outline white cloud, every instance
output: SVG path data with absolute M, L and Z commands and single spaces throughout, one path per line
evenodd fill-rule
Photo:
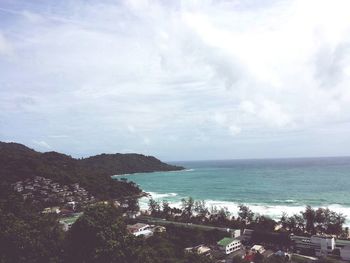
M 229 128 L 230 134 L 233 136 L 235 136 L 239 134 L 240 132 L 241 134 L 241 128 L 234 125 L 230 125 Z
M 148 137 L 144 137 L 143 140 L 143 144 L 148 145 L 152 144 L 151 143 L 151 141 Z
M 249 114 L 255 114 L 256 112 L 256 107 L 254 103 L 250 101 L 245 100 L 241 102 L 239 106 L 240 110 L 244 113 Z
M 293 121 L 289 115 L 289 114 L 284 111 L 281 106 L 281 105 L 272 101 L 265 100 L 262 104 L 261 108 L 259 111 L 258 116 L 265 122 L 274 127 L 284 127 L 288 125 L 291 125 Z
M 4 35 L 0 32 L 0 55 L 8 55 L 12 54 L 13 50 L 12 46 L 8 40 L 9 39 L 6 39 Z
M 57 139 L 61 139 L 64 138 L 62 139 L 69 138 L 69 136 L 67 135 L 61 134 L 63 135 L 50 135 L 47 137 Z
M 33 140 L 33 143 L 37 146 L 41 148 L 47 149 L 51 149 L 52 147 L 46 142 L 42 140 L 36 141 L 38 140 Z
M 348 14 L 349 2 L 345 0 L 318 0 L 266 1 L 263 6 L 257 1 L 182 1 L 178 3 L 159 1 L 80 2 L 64 0 L 62 5 L 48 4 L 47 9 L 37 5 L 0 6 L 0 12 L 7 13 L 0 35 L 0 54 L 16 54 L 9 60 L 0 60 L 0 113 L 1 121 L 0 134 L 4 137 L 30 142 L 34 138 L 51 138 L 56 134 L 69 134 L 62 149 L 76 154 L 87 155 L 102 151 L 115 151 L 125 149 L 140 151 L 147 145 L 147 150 L 172 159 L 178 158 L 171 154 L 186 146 L 189 155 L 196 155 L 200 143 L 206 147 L 201 154 L 232 154 L 232 143 L 244 143 L 255 138 L 263 146 L 273 133 L 280 142 L 291 140 L 291 136 L 307 136 L 316 129 L 333 129 L 335 137 L 339 132 L 338 125 L 349 122 L 350 110 L 350 70 L 350 18 Z
M 130 133 L 135 133 L 136 131 L 135 127 L 134 126 L 129 124 L 128 126 L 127 124 L 127 128 Z

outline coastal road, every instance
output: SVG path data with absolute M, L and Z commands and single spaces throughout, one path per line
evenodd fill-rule
M 144 222 L 144 223 L 161 225 L 165 226 L 171 224 L 188 228 L 196 228 L 204 230 L 217 230 L 225 232 L 230 232 L 234 230 L 234 229 L 218 227 L 203 225 L 194 224 L 190 223 L 185 223 L 172 221 L 168 221 L 164 219 L 146 216 L 141 216 L 137 218 L 139 219 L 137 220 Z

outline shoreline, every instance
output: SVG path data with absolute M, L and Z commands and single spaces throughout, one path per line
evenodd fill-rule
M 302 204 L 294 205 L 291 203 L 278 204 L 256 203 L 250 203 L 244 202 L 241 204 L 248 206 L 252 211 L 256 215 L 262 215 L 271 217 L 273 219 L 278 221 L 284 212 L 289 216 L 296 214 L 298 214 L 302 211 L 304 211 L 307 204 Z M 178 194 L 174 193 L 166 193 L 164 194 L 152 192 L 145 192 L 146 194 L 139 199 L 140 210 L 148 210 L 148 201 L 151 197 L 158 202 L 167 201 L 171 207 L 180 208 L 181 206 L 181 198 Z M 230 201 L 214 200 L 208 199 L 204 199 L 207 208 L 209 209 L 213 206 L 216 206 L 218 209 L 226 207 L 231 214 L 231 216 L 237 217 L 238 207 L 241 203 Z M 350 206 L 345 206 L 341 204 L 330 204 L 326 205 L 310 205 L 313 209 L 324 208 L 328 208 L 334 212 L 341 213 L 346 216 L 346 221 L 344 225 L 346 227 L 350 227 Z M 202 200 L 194 198 L 195 201 Z
M 140 175 L 145 174 L 158 173 L 177 172 L 181 172 L 192 171 L 195 169 L 189 169 L 185 168 L 183 169 L 176 170 L 160 171 L 153 171 L 143 172 L 139 172 L 123 174 L 119 174 L 111 175 L 110 177 L 113 179 L 118 177 L 127 176 L 137 175 L 140 174 Z

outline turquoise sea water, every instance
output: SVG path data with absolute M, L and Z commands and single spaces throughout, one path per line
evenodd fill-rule
M 350 218 L 350 157 L 339 157 L 335 158 L 314 158 L 292 159 L 206 161 L 190 162 L 177 162 L 176 164 L 186 167 L 185 171 L 147 173 L 122 176 L 138 184 L 145 191 L 150 193 L 157 200 L 165 199 L 177 207 L 182 198 L 191 196 L 195 199 L 205 200 L 208 206 L 225 206 L 235 215 L 238 204 L 243 203 L 249 205 L 253 211 L 262 214 L 267 214 L 273 217 L 277 217 L 283 212 L 290 214 L 300 212 L 307 204 L 316 207 L 328 207 L 333 210 L 344 213 Z M 144 198 L 140 200 L 141 208 L 146 208 L 148 200 Z

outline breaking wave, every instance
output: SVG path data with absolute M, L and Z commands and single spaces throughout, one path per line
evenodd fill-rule
M 245 204 L 256 214 L 269 216 L 275 220 L 279 220 L 283 213 L 285 213 L 289 216 L 294 214 L 298 214 L 305 209 L 306 204 L 300 204 L 292 200 L 281 200 L 280 204 L 247 203 Z M 164 199 L 169 202 L 170 206 L 180 208 L 181 206 L 181 199 L 185 197 L 180 196 L 176 193 L 163 193 L 149 192 L 150 197 L 149 197 L 144 197 L 139 200 L 141 210 L 148 210 L 148 203 L 150 198 L 151 197 L 160 203 Z M 236 217 L 238 214 L 238 207 L 240 203 L 228 201 L 212 200 L 204 200 L 206 205 L 209 209 L 214 206 L 218 208 L 218 209 L 226 207 L 231 214 L 231 215 Z M 316 209 L 320 207 L 327 208 L 338 213 L 341 213 L 346 216 L 346 221 L 345 225 L 350 227 L 350 207 L 346 207 L 339 204 L 333 204 L 325 206 L 314 206 Z M 273 200 L 277 203 L 278 203 L 278 200 Z

